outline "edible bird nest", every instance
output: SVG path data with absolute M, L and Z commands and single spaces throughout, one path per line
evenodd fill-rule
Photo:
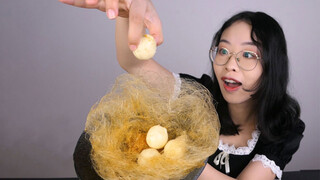
M 175 94 L 168 95 L 157 88 L 153 88 L 141 78 L 126 74 L 118 77 L 111 91 L 92 107 L 88 115 L 85 130 L 90 136 L 90 140 L 92 147 L 91 157 L 94 168 L 99 175 L 105 179 L 180 179 L 184 177 L 193 170 L 204 165 L 205 159 L 216 151 L 218 144 L 218 139 L 220 126 L 217 114 L 215 110 L 210 92 L 197 82 L 182 79 L 180 90 Z M 160 125 L 168 129 L 169 140 L 185 134 L 187 135 L 186 143 L 187 147 L 185 155 L 180 158 L 171 158 L 163 155 L 157 156 L 151 159 L 148 165 L 138 165 L 137 160 L 139 155 L 142 150 L 148 148 L 146 141 L 146 135 L 150 127 L 156 125 Z M 162 153 L 163 149 L 158 150 Z

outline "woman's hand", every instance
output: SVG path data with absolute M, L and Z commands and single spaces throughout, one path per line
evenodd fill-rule
M 149 0 L 58 0 L 61 2 L 70 5 L 78 7 L 85 8 L 97 9 L 105 12 L 110 19 L 114 19 L 119 16 L 125 18 L 129 18 L 128 42 L 131 50 L 135 50 L 138 45 L 140 41 L 141 35 L 144 34 L 145 28 L 149 29 L 149 33 L 155 38 L 158 46 L 163 42 L 163 38 L 161 22 L 157 13 L 151 1 Z

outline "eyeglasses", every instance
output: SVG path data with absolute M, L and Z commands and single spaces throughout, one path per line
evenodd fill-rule
M 229 52 L 229 50 L 225 48 L 213 47 L 215 48 L 211 48 L 209 53 L 211 61 L 215 64 L 221 66 L 222 66 L 228 63 L 228 62 L 234 54 L 235 55 L 237 64 L 239 67 L 240 68 L 246 71 L 250 71 L 254 69 L 256 66 L 258 62 L 261 58 L 254 52 L 245 50 L 243 50 L 237 53 L 231 52 Z

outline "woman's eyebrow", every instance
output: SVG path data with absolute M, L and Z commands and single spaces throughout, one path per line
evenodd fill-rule
M 245 42 L 241 43 L 241 45 L 248 45 L 257 46 L 252 42 Z
M 228 44 L 232 44 L 230 42 L 224 39 L 222 39 L 218 42 L 224 42 Z
M 244 42 L 240 44 L 242 45 L 248 45 L 257 46 L 251 41 L 247 41 L 249 42 Z M 222 39 L 218 42 L 223 42 L 229 44 L 231 44 L 228 40 Z

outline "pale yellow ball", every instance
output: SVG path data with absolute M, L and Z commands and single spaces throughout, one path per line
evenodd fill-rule
M 136 50 L 133 51 L 133 53 L 137 59 L 144 60 L 148 60 L 152 58 L 155 55 L 157 46 L 155 40 L 151 35 L 145 34 L 141 39 L 139 44 Z
M 157 149 L 163 148 L 167 142 L 168 140 L 168 135 L 167 130 L 166 128 L 159 125 L 157 125 L 150 128 L 147 134 L 146 141 L 149 146 L 149 147 Z
M 142 166 L 148 165 L 151 159 L 157 156 L 160 156 L 161 155 L 156 149 L 148 148 L 149 149 L 145 149 L 139 154 L 138 161 L 137 161 L 139 165 L 144 165 Z
M 165 145 L 164 150 L 164 155 L 167 157 L 174 159 L 178 159 L 184 156 L 186 152 L 187 147 L 186 144 L 186 137 L 187 136 L 184 135 L 180 136 L 175 139 L 171 140 Z

